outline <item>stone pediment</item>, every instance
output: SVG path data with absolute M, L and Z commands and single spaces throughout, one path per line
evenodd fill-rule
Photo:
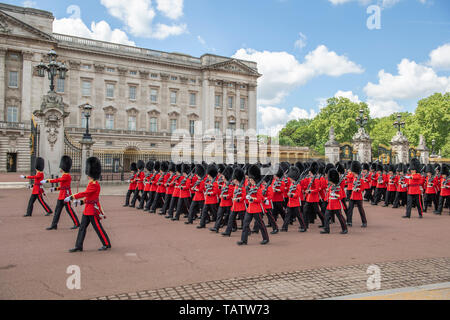
M 30 25 L 25 23 L 14 17 L 0 10 L 0 34 L 6 34 L 16 36 L 31 38 L 48 41 L 56 42 L 56 40 L 50 35 Z
M 231 59 L 226 61 L 210 65 L 210 66 L 205 67 L 205 69 L 214 70 L 224 71 L 228 72 L 237 73 L 255 76 L 259 77 L 262 75 L 258 73 L 258 72 L 251 68 L 247 66 L 243 63 L 235 59 Z

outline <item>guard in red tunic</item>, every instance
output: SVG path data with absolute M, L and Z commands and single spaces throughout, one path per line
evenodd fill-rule
M 286 186 L 283 180 L 289 169 L 289 165 L 284 162 L 280 164 L 277 172 L 273 179 L 272 184 L 273 195 L 272 196 L 273 209 L 272 211 L 275 221 L 277 221 L 279 216 L 281 216 L 283 220 L 285 218 L 284 203 L 284 197 Z
M 178 187 L 180 191 L 179 192 L 179 198 L 177 203 L 176 216 L 171 220 L 175 221 L 179 220 L 180 215 L 182 214 L 186 217 L 188 217 L 190 205 L 190 201 L 191 193 L 190 191 L 191 187 L 191 176 L 190 178 L 191 170 L 191 164 L 183 164 L 182 171 L 183 176 L 181 182 Z
M 134 163 L 131 163 L 130 170 L 132 172 L 132 176 L 130 178 L 129 183 L 129 187 L 126 195 L 125 204 L 122 206 L 124 207 L 128 207 L 130 203 L 130 199 L 131 195 L 135 192 L 137 185 L 136 181 L 137 167 L 136 163 L 132 162 Z
M 91 223 L 103 245 L 98 251 L 104 251 L 111 248 L 111 243 L 107 234 L 100 221 L 104 214 L 99 201 L 99 197 L 101 188 L 98 180 L 101 174 L 101 165 L 99 159 L 94 157 L 92 157 L 86 160 L 86 174 L 89 178 L 89 182 L 85 191 L 77 194 L 66 197 L 65 202 L 68 202 L 75 199 L 81 199 L 85 198 L 84 202 L 85 207 L 75 246 L 74 248 L 68 251 L 71 252 L 83 251 L 83 245 L 87 228 Z
M 410 163 L 410 170 L 411 174 L 407 177 L 408 181 L 408 191 L 407 202 L 406 215 L 402 218 L 411 218 L 411 213 L 412 205 L 415 204 L 419 214 L 419 218 L 423 218 L 423 211 L 421 197 L 422 190 L 421 190 L 423 183 L 421 174 L 417 173 L 420 171 L 420 164 L 419 159 L 413 158 Z
M 152 196 L 150 192 L 151 182 L 152 181 L 155 174 L 154 169 L 154 165 L 155 165 L 153 161 L 148 161 L 145 166 L 145 168 L 147 172 L 144 178 L 144 187 L 140 202 L 138 207 L 138 211 L 144 209 L 145 204 L 149 202 L 151 203 L 152 201 Z M 144 211 L 148 211 L 146 208 Z
M 71 189 L 71 185 L 72 179 L 70 173 L 69 173 L 72 166 L 72 159 L 67 156 L 62 156 L 60 163 L 60 167 L 62 175 L 60 178 L 48 180 L 42 180 L 40 184 L 51 183 L 59 183 L 60 186 L 56 188 L 59 192 L 59 194 L 55 210 L 55 214 L 51 226 L 46 230 L 56 230 L 60 217 L 61 212 L 64 206 L 72 221 L 74 225 L 71 229 L 77 229 L 80 224 L 77 216 L 72 207 L 70 202 L 64 202 L 64 199 L 72 194 Z
M 319 193 L 321 186 L 320 180 L 319 180 L 317 175 L 318 171 L 318 162 L 313 162 L 309 169 L 309 177 L 303 180 L 302 190 L 305 190 L 306 200 L 306 204 L 304 208 L 306 218 L 309 222 L 307 225 L 314 222 L 318 214 L 322 224 L 318 227 L 323 227 L 324 216 L 320 210 L 319 203 Z
M 160 214 L 161 215 L 165 216 L 167 219 L 166 213 L 169 207 L 172 196 L 173 190 L 172 182 L 177 178 L 176 169 L 176 167 L 175 163 L 171 162 L 169 166 L 169 177 L 165 183 L 164 182 L 165 190 L 164 203 L 162 208 Z
M 300 225 L 299 232 L 306 232 L 308 227 L 308 223 L 305 216 L 302 211 L 301 207 L 302 193 L 302 186 L 299 180 L 301 174 L 299 168 L 296 166 L 292 166 L 289 170 L 287 176 L 289 180 L 289 189 L 287 194 L 288 196 L 287 210 L 281 232 L 288 232 L 288 227 L 292 220 L 298 219 Z
M 238 167 L 234 170 L 232 178 L 234 185 L 233 191 L 231 212 L 228 221 L 226 230 L 222 233 L 222 236 L 229 237 L 232 232 L 236 232 L 238 228 L 237 229 L 236 217 L 240 216 L 241 226 L 243 223 L 246 209 L 245 202 L 246 195 L 245 182 L 245 174 L 242 168 Z
M 373 202 L 370 204 L 374 205 L 378 205 L 379 202 L 385 197 L 388 179 L 382 164 L 378 164 L 377 167 L 376 181 L 377 181 L 374 198 Z
M 438 208 L 434 213 L 434 214 L 441 215 L 444 207 L 445 202 L 447 203 L 447 207 L 449 207 L 450 203 L 450 183 L 449 168 L 447 164 L 443 164 L 442 166 L 442 170 L 440 182 L 440 194 Z
M 363 194 L 364 188 L 362 180 L 362 169 L 361 164 L 357 161 L 353 161 L 351 165 L 351 169 L 350 174 L 348 177 L 348 188 L 351 192 L 349 205 L 347 213 L 347 225 L 352 227 L 352 221 L 353 211 L 355 204 L 358 208 L 362 223 L 362 228 L 367 228 L 367 221 L 365 212 L 363 206 Z
M 211 221 L 215 222 L 217 217 L 218 199 L 220 192 L 217 180 L 218 180 L 218 169 L 214 164 L 210 164 L 207 169 L 207 175 L 208 177 L 205 183 L 205 200 L 204 205 L 202 210 L 202 214 L 200 224 L 197 228 L 200 229 L 205 228 L 207 223 Z
M 222 174 L 224 180 L 223 185 L 221 189 L 219 197 L 220 201 L 219 208 L 216 221 L 214 227 L 210 228 L 210 231 L 218 233 L 221 228 L 227 224 L 230 213 L 232 202 L 234 187 L 232 179 L 233 173 L 233 169 L 231 166 L 227 166 Z
M 332 215 L 337 216 L 340 223 L 342 229 L 341 234 L 347 234 L 348 232 L 346 223 L 341 211 L 342 207 L 342 203 L 340 199 L 341 192 L 340 190 L 341 186 L 339 185 L 340 179 L 339 173 L 334 169 L 330 169 L 328 172 L 328 179 L 330 186 L 327 191 L 326 199 L 328 200 L 324 221 L 324 229 L 319 233 L 324 234 L 330 234 L 330 229 L 329 224 Z M 351 202 L 351 195 L 350 200 Z
M 148 178 L 146 186 L 148 190 L 148 198 L 145 204 L 145 208 L 144 211 L 146 212 L 150 211 L 152 205 L 156 196 L 156 191 L 158 187 L 157 183 L 159 180 L 161 176 L 160 167 L 161 169 L 161 162 L 159 161 L 155 161 L 153 165 L 153 169 L 150 174 Z
M 194 193 L 191 204 L 189 209 L 188 220 L 184 224 L 194 224 L 192 222 L 198 218 L 198 214 L 203 207 L 205 198 L 204 192 L 205 192 L 206 169 L 204 165 L 198 163 L 195 168 L 195 175 L 198 177 L 195 183 L 191 188 Z
M 396 191 L 397 190 L 398 178 L 396 174 L 395 173 L 395 169 L 394 165 L 389 165 L 389 170 L 387 179 L 388 183 L 387 184 L 387 188 L 385 198 L 385 203 L 382 207 L 388 207 L 389 205 L 394 203 Z
M 27 213 L 23 217 L 28 217 L 32 216 L 33 207 L 36 200 L 40 201 L 39 202 L 46 212 L 46 216 L 52 214 L 52 211 L 48 205 L 43 198 L 44 190 L 42 184 L 41 186 L 41 182 L 44 178 L 44 174 L 43 172 L 45 165 L 44 158 L 37 157 L 35 167 L 36 171 L 36 175 L 32 176 L 27 176 L 21 175 L 20 177 L 24 179 L 34 180 L 33 188 L 32 190 L 32 194 L 30 197 L 27 209 Z
M 439 181 L 438 176 L 435 171 L 433 165 L 429 164 L 426 167 L 426 172 L 427 176 L 425 179 L 425 188 L 424 203 L 423 212 L 427 212 L 427 208 L 433 204 L 434 204 L 434 209 L 437 210 L 438 206 L 438 197 L 437 197 L 439 186 Z
M 141 193 L 143 193 L 144 187 L 145 171 L 144 173 L 145 163 L 141 160 L 140 159 L 137 163 L 138 172 L 136 176 L 137 187 L 136 187 L 134 196 L 131 202 L 130 206 L 131 208 L 135 208 L 136 202 L 141 200 Z
M 249 180 L 249 190 L 246 197 L 249 203 L 246 212 L 244 219 L 243 229 L 241 239 L 237 244 L 240 245 L 247 245 L 248 237 L 251 232 L 250 227 L 251 221 L 255 218 L 258 228 L 261 232 L 263 240 L 260 245 L 265 245 L 269 243 L 269 236 L 264 222 L 262 218 L 263 209 L 262 204 L 263 199 L 262 190 L 260 183 L 262 178 L 261 171 L 259 167 L 254 165 L 249 168 L 248 172 Z
M 170 175 L 169 168 L 169 162 L 165 161 L 164 160 L 161 164 L 160 169 L 160 175 L 156 183 L 157 188 L 155 192 L 155 196 L 151 207 L 150 213 L 156 213 L 156 210 L 163 207 L 166 189 L 165 185 L 171 174 Z

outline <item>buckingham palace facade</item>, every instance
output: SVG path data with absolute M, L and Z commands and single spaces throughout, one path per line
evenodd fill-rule
M 257 80 L 261 75 L 257 72 L 257 63 L 208 54 L 198 58 L 179 53 L 170 53 L 100 41 L 53 33 L 52 28 L 54 17 L 50 12 L 4 4 L 0 5 L 0 172 L 30 170 L 30 131 L 33 111 L 40 108 L 41 98 L 48 92 L 49 80 L 38 76 L 36 67 L 42 61 L 46 62 L 48 50 L 54 49 L 58 55 L 58 61 L 64 61 L 69 69 L 65 80 L 57 79 L 55 83 L 56 92 L 63 97 L 69 115 L 64 122 L 67 139 L 75 143 L 82 138 L 86 124 L 81 107 L 87 103 L 94 107 L 89 125 L 95 144 L 94 148 L 119 152 L 133 151 L 137 152 L 170 151 L 172 132 L 178 129 L 185 129 L 192 135 L 197 133 L 199 121 L 202 131 L 236 129 L 256 129 L 257 109 L 256 104 Z

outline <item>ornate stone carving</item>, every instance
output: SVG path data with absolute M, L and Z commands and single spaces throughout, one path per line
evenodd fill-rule
M 148 79 L 149 73 L 148 71 L 140 70 L 139 73 L 141 78 L 144 79 Z
M 5 19 L 3 18 L 5 17 L 0 17 L 0 32 L 10 34 L 12 30 L 9 27 Z
M 160 73 L 161 80 L 164 81 L 168 81 L 170 76 L 169 74 L 164 73 Z
M 42 111 L 46 109 L 53 109 L 51 108 L 59 109 L 64 115 L 65 113 L 65 106 L 66 106 L 63 102 L 63 98 L 59 95 L 54 92 L 50 91 L 49 90 L 48 94 L 43 96 L 41 102 L 41 106 L 40 111 Z
M 103 73 L 105 69 L 105 65 L 99 64 L 94 64 L 94 68 L 97 73 Z
M 69 61 L 69 69 L 72 70 L 79 70 L 80 68 L 81 63 L 80 61 L 70 60 Z
M 187 84 L 188 80 L 188 78 L 186 77 L 180 77 L 180 80 L 182 84 Z
M 120 76 L 124 76 L 126 75 L 128 70 L 127 68 L 119 67 L 117 69 Z

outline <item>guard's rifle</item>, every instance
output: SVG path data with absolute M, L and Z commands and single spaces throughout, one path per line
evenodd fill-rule
M 352 192 L 356 192 L 359 191 L 361 186 L 361 182 L 362 174 L 359 174 L 354 184 L 353 183 L 353 187 Z
M 172 173 L 170 177 L 168 179 L 165 184 L 165 187 L 169 187 L 170 183 L 175 175 L 176 175 L 176 173 Z
M 290 187 L 288 192 L 288 196 L 289 196 L 293 195 L 298 186 L 301 182 L 306 176 L 309 171 L 309 169 L 305 169 L 300 175 L 298 179 L 292 183 Z
M 241 200 L 242 193 L 242 189 L 245 182 L 245 179 L 243 179 L 240 183 L 237 188 L 235 188 L 233 196 L 233 201 L 236 201 Z
M 268 190 L 271 185 L 273 180 L 273 175 L 271 179 L 268 183 L 267 181 L 267 184 L 262 193 L 263 196 L 265 197 L 267 194 Z

